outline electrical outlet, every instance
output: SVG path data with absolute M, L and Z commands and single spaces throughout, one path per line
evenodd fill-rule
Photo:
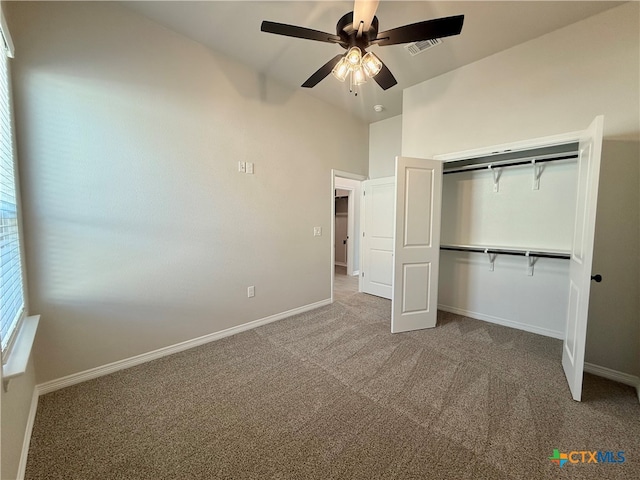
M 255 295 L 255 286 L 249 286 L 247 289 L 247 297 L 250 298 L 254 297 Z
M 322 234 L 322 227 L 314 227 L 313 231 L 313 235 L 316 236 L 321 236 Z

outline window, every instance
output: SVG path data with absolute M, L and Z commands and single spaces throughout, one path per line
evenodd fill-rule
M 11 93 L 9 77 L 9 57 L 13 57 L 13 48 L 3 16 L 0 26 L 1 39 L 0 46 L 0 335 L 3 361 L 6 352 L 10 347 L 23 315 L 24 311 L 24 299 L 20 244 L 18 222 L 18 206 L 15 170 L 14 138 L 13 131 Z

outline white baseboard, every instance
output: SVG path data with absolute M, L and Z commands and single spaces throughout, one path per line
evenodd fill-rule
M 514 328 L 541 335 L 558 339 L 564 339 L 564 332 L 557 331 L 532 325 L 526 324 L 511 320 L 484 314 L 446 305 L 439 304 L 438 309 L 448 312 L 461 315 L 475 319 Z
M 33 393 L 28 416 L 26 425 L 20 459 L 18 467 L 17 480 L 23 480 L 26 472 L 26 466 L 30 443 L 37 409 L 38 404 L 38 400 L 40 393 L 37 385 L 36 385 Z
M 266 317 L 217 332 L 199 337 L 132 357 L 114 362 L 39 384 L 36 387 L 40 395 L 52 392 L 70 386 L 106 375 L 176 353 L 183 351 L 208 343 L 282 319 L 327 305 L 331 304 L 331 298 L 317 302 Z
M 585 362 L 584 365 L 584 371 L 591 374 L 624 384 L 634 387 L 636 391 L 640 403 L 640 377 L 632 375 L 601 366 Z

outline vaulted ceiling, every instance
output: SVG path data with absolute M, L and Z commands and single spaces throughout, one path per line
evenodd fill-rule
M 424 20 L 461 14 L 466 16 L 461 35 L 443 39 L 443 43 L 412 57 L 403 45 L 370 48 L 387 64 L 399 83 L 385 92 L 371 79 L 361 87 L 358 97 L 349 92 L 349 86 L 329 76 L 308 92 L 368 122 L 375 122 L 401 113 L 403 89 L 581 20 L 623 3 L 606 1 L 495 1 L 447 1 L 443 2 L 382 0 L 377 11 L 381 31 Z M 353 1 L 285 1 L 279 2 L 255 1 L 139 1 L 122 3 L 137 12 L 216 51 L 233 58 L 259 73 L 277 80 L 296 89 L 325 62 L 345 50 L 337 45 L 269 34 L 259 31 L 262 20 L 291 24 L 335 34 L 336 21 L 346 13 L 353 10 Z M 382 113 L 374 111 L 374 105 L 384 105 Z

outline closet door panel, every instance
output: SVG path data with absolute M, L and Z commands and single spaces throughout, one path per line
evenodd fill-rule
M 570 265 L 570 296 L 565 337 L 563 345 L 562 365 L 574 400 L 581 400 L 589 300 L 594 239 L 603 127 L 603 116 L 598 116 L 580 138 L 578 164 L 578 179 L 574 233 Z
M 442 190 L 442 162 L 438 161 L 403 157 L 397 157 L 396 162 L 395 231 L 394 254 L 394 270 L 391 329 L 393 333 L 435 327 L 437 318 L 437 297 L 439 262 L 441 202 Z

